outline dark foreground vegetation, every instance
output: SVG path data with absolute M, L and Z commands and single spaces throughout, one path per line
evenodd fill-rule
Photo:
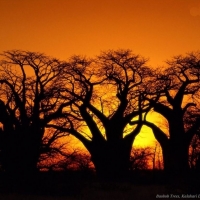
M 175 195 L 192 194 L 199 194 L 200 174 L 192 172 L 185 177 L 180 178 L 173 182 L 165 175 L 163 171 L 142 170 L 130 173 L 124 180 L 108 180 L 99 178 L 92 172 L 71 171 L 61 172 L 40 172 L 31 177 L 23 179 L 16 176 L 9 177 L 4 174 L 1 174 L 0 179 L 0 195 L 1 199 L 9 200 L 14 199 L 20 200 L 27 199 L 43 199 L 47 200 L 56 199 L 117 199 L 155 199 L 157 194 L 171 194 Z

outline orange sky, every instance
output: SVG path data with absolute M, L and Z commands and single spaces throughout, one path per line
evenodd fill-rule
M 129 48 L 134 52 L 151 59 L 149 63 L 153 66 L 161 65 L 163 61 L 174 55 L 181 54 L 191 51 L 195 51 L 200 49 L 200 0 L 0 0 L 0 53 L 4 50 L 19 49 L 43 52 L 48 55 L 54 56 L 61 59 L 65 59 L 74 54 L 80 54 L 90 56 L 98 55 L 101 50 L 124 48 Z M 146 141 L 153 140 L 150 136 Z M 140 135 L 144 142 L 144 136 Z

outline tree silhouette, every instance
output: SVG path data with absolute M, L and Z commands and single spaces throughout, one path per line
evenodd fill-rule
M 190 145 L 189 154 L 189 164 L 191 169 L 195 170 L 199 170 L 200 168 L 199 163 L 200 165 L 200 140 L 199 135 L 195 135 L 192 140 Z
M 5 171 L 20 174 L 24 174 L 32 172 L 36 170 L 39 157 L 43 149 L 42 139 L 45 132 L 45 126 L 50 122 L 58 117 L 62 112 L 63 107 L 71 103 L 64 100 L 59 99 L 59 91 L 63 83 L 59 79 L 60 74 L 62 74 L 62 63 L 56 59 L 47 57 L 43 54 L 23 51 L 8 51 L 1 54 L 0 69 L 0 122 L 2 123 L 1 140 L 1 150 L 2 164 Z
M 156 69 L 152 75 L 151 79 L 143 85 L 144 97 L 150 104 L 155 112 L 157 112 L 163 116 L 168 122 L 168 134 L 164 132 L 164 131 L 153 123 L 145 120 L 144 124 L 152 128 L 155 137 L 161 145 L 163 153 L 164 165 L 165 170 L 171 173 L 181 173 L 186 171 L 189 169 L 188 158 L 188 152 L 190 143 L 193 137 L 197 132 L 200 123 L 200 119 L 199 115 L 194 116 L 191 111 L 197 112 L 200 106 L 199 102 L 200 76 L 200 53 L 192 53 L 186 56 L 178 56 L 167 62 L 168 67 L 163 69 Z M 186 121 L 190 118 L 194 119 L 189 122 Z
M 77 149 L 72 149 L 73 144 L 66 137 L 66 133 L 62 132 L 58 130 L 48 129 L 46 129 L 44 135 L 42 139 L 41 146 L 40 155 L 37 166 L 39 170 L 46 171 L 66 169 L 70 168 L 69 166 L 73 165 L 74 161 L 77 156 Z M 64 166 L 60 167 L 60 163 L 64 163 L 65 161 L 66 165 L 64 168 Z
M 153 149 L 149 147 L 145 147 L 141 148 L 133 148 L 131 152 L 130 161 L 130 170 L 146 170 L 150 168 L 150 162 L 154 152 L 152 151 Z
M 65 72 L 62 80 L 65 85 L 62 94 L 64 100 L 74 99 L 73 104 L 65 107 L 65 119 L 65 126 L 61 127 L 51 123 L 47 126 L 69 133 L 73 135 L 82 142 L 89 152 L 97 173 L 102 177 L 119 177 L 128 172 L 130 161 L 130 155 L 135 136 L 139 133 L 142 126 L 141 122 L 130 128 L 129 124 L 130 120 L 138 116 L 140 122 L 143 114 L 149 107 L 143 103 L 138 87 L 149 75 L 150 71 L 146 65 L 146 60 L 140 56 L 132 54 L 131 50 L 120 50 L 118 51 L 112 51 L 104 52 L 94 60 L 88 59 L 78 56 L 73 56 L 65 67 Z

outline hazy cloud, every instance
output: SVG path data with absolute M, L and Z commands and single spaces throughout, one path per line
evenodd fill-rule
M 195 7 L 190 8 L 190 14 L 195 17 L 198 16 L 200 16 L 200 5 Z

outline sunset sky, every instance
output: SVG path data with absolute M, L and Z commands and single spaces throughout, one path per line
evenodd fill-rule
M 0 51 L 16 49 L 27 50 L 41 52 L 62 59 L 66 59 L 72 55 L 77 54 L 86 55 L 90 57 L 97 55 L 102 51 L 110 49 L 132 49 L 134 53 L 139 54 L 150 59 L 149 64 L 152 66 L 160 66 L 165 60 L 170 58 L 175 55 L 200 50 L 200 0 L 0 0 Z M 146 138 L 146 142 L 154 140 L 152 137 L 147 138 L 146 134 L 140 138 Z

